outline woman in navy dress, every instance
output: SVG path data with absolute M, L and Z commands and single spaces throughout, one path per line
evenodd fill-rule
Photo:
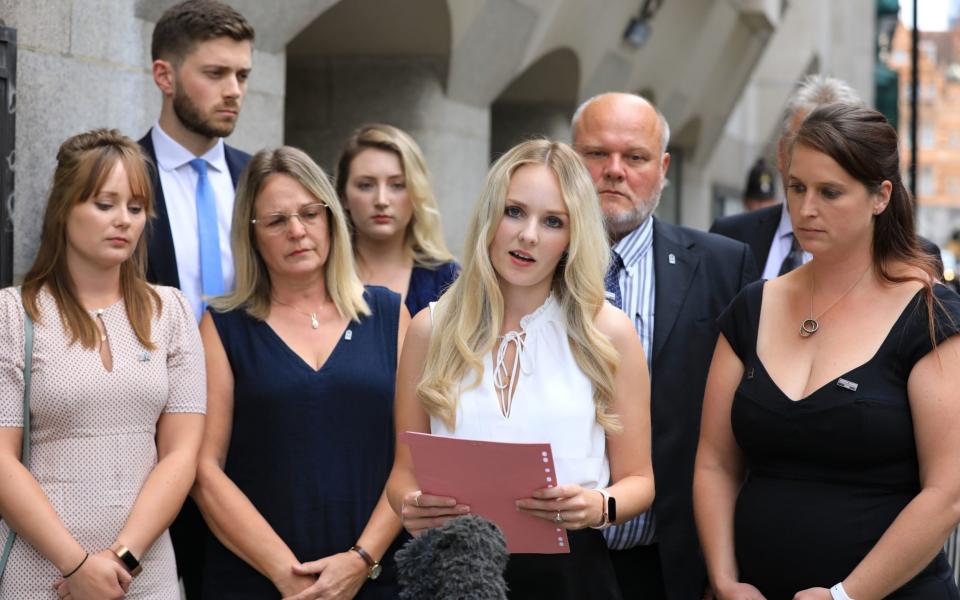
M 796 238 L 814 260 L 786 275 L 746 287 L 719 319 L 721 334 L 708 378 L 694 482 L 695 512 L 713 590 L 719 599 L 869 600 L 883 598 L 957 599 L 959 593 L 941 547 L 960 517 L 960 369 L 960 297 L 936 281 L 932 261 L 917 245 L 913 223 L 913 202 L 901 183 L 897 135 L 879 112 L 833 104 L 813 111 L 805 120 L 792 143 L 786 179 L 788 206 Z
M 259 152 L 248 165 L 239 183 L 233 225 L 233 243 L 237 280 L 235 292 L 213 300 L 200 325 L 209 367 L 208 416 L 194 496 L 215 538 L 209 547 L 204 570 L 204 598 L 254 599 L 335 597 L 388 598 L 396 596 L 392 556 L 401 527 L 382 494 L 393 457 L 393 392 L 398 351 L 409 317 L 398 295 L 382 287 L 364 287 L 354 271 L 347 221 L 322 170 L 302 151 L 287 147 Z
M 352 229 L 357 269 L 364 283 L 384 286 L 401 294 L 411 315 L 415 315 L 431 302 L 436 300 L 457 277 L 460 269 L 444 243 L 437 205 L 430 184 L 428 171 L 421 150 L 408 134 L 392 125 L 370 124 L 358 129 L 347 139 L 337 164 L 336 179 L 337 195 L 348 212 Z

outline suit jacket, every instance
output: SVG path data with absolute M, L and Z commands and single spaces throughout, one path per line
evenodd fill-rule
M 757 210 L 719 218 L 711 226 L 710 231 L 745 243 L 749 245 L 757 262 L 758 272 L 762 275 L 777 228 L 782 215 L 783 203 Z M 943 274 L 943 264 L 939 247 L 927 238 L 917 235 L 917 239 L 920 249 L 934 261 L 939 274 Z
M 778 225 L 781 219 L 784 204 L 780 204 L 756 210 L 719 218 L 711 226 L 710 231 L 748 244 L 756 260 L 758 272 L 762 275 Z
M 656 489 L 654 507 L 662 572 L 669 600 L 699 600 L 706 584 L 706 572 L 693 517 L 692 486 L 694 463 L 699 434 L 701 411 L 707 375 L 718 336 L 717 318 L 742 287 L 759 277 L 748 245 L 719 236 L 654 220 L 653 233 L 655 296 L 654 336 L 652 342 L 651 396 L 652 458 Z
M 167 211 L 164 192 L 160 180 L 156 154 L 151 135 L 152 129 L 138 142 L 152 163 L 148 169 L 154 194 L 155 217 L 148 224 L 146 233 L 148 261 L 146 277 L 148 282 L 180 288 L 180 284 L 171 227 Z M 251 157 L 249 154 L 225 144 L 225 158 L 235 189 L 240 175 Z

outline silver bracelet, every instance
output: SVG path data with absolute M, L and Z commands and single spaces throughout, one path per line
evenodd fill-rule
M 612 524 L 609 517 L 608 510 L 610 494 L 605 489 L 601 488 L 596 488 L 595 491 L 597 491 L 603 496 L 603 506 L 601 516 L 601 521 L 598 525 L 590 526 L 593 529 L 601 530 L 609 528 Z
M 833 600 L 852 600 L 847 593 L 841 581 L 829 589 Z

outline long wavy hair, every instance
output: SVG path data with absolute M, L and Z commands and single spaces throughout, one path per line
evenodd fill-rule
M 264 320 L 269 314 L 271 302 L 271 280 L 269 271 L 257 247 L 254 229 L 251 220 L 255 218 L 256 200 L 268 177 L 274 174 L 284 174 L 294 179 L 327 208 L 327 219 L 330 248 L 324 268 L 324 277 L 327 291 L 341 316 L 354 320 L 372 313 L 363 296 L 364 288 L 355 270 L 346 216 L 325 173 L 306 153 L 294 147 L 285 146 L 275 149 L 265 149 L 252 156 L 238 183 L 232 224 L 231 241 L 235 270 L 235 288 L 231 293 L 211 300 L 209 305 L 222 312 L 242 308 L 255 319 Z
M 613 397 L 613 382 L 620 357 L 611 342 L 595 325 L 595 320 L 605 301 L 604 275 L 609 262 L 609 249 L 598 199 L 590 177 L 575 151 L 565 144 L 543 140 L 534 140 L 519 144 L 501 157 L 488 173 L 471 220 L 464 251 L 464 267 L 460 276 L 435 305 L 433 329 L 422 378 L 417 388 L 417 396 L 427 413 L 440 419 L 452 429 L 456 426 L 456 408 L 462 382 L 470 374 L 467 386 L 476 387 L 482 379 L 483 357 L 491 353 L 504 317 L 504 302 L 497 275 L 489 256 L 489 249 L 503 216 L 510 178 L 523 165 L 544 165 L 556 174 L 569 215 L 570 241 L 566 256 L 556 268 L 551 292 L 558 301 L 565 321 L 569 343 L 576 363 L 592 383 L 597 421 L 610 433 L 621 429 L 619 421 L 609 408 Z
M 431 185 L 429 173 L 421 150 L 414 140 L 404 131 L 394 126 L 383 124 L 367 124 L 354 131 L 347 139 L 337 163 L 335 174 L 335 186 L 338 198 L 346 204 L 346 191 L 352 161 L 361 151 L 372 148 L 392 153 L 399 158 L 413 211 L 412 218 L 406 229 L 405 245 L 417 265 L 435 268 L 454 259 L 444 242 L 439 211 Z
M 133 197 L 143 203 L 144 213 L 149 219 L 153 214 L 153 197 L 147 170 L 147 160 L 138 144 L 115 129 L 96 129 L 67 138 L 58 150 L 52 185 L 43 218 L 40 246 L 32 266 L 25 276 L 22 291 L 25 309 L 33 321 L 41 322 L 43 317 L 38 306 L 37 297 L 41 289 L 46 288 L 56 302 L 62 324 L 70 336 L 70 344 L 78 341 L 85 348 L 95 348 L 100 336 L 96 323 L 79 301 L 74 280 L 67 266 L 67 223 L 74 208 L 97 195 L 116 164 L 123 163 Z M 120 265 L 120 290 L 131 326 L 138 340 L 145 348 L 155 349 L 151 336 L 151 319 L 162 311 L 161 298 L 145 280 L 146 250 L 145 236 L 141 234 L 130 257 Z
M 845 104 L 829 104 L 813 110 L 805 119 L 791 142 L 789 154 L 792 158 L 793 149 L 801 145 L 825 154 L 831 158 L 852 177 L 864 185 L 869 193 L 876 194 L 885 180 L 893 185 L 886 209 L 873 216 L 872 261 L 874 269 L 882 281 L 893 284 L 915 281 L 923 283 L 931 340 L 936 344 L 934 311 L 937 303 L 932 286 L 937 277 L 936 260 L 921 249 L 916 236 L 914 216 L 914 201 L 901 180 L 898 134 L 882 114 L 872 109 Z M 895 264 L 903 264 L 921 271 L 928 277 L 894 274 L 891 269 Z

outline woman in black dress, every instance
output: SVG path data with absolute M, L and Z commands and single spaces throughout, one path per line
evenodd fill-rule
M 336 168 L 336 192 L 349 216 L 358 273 L 365 284 L 384 286 L 400 294 L 410 314 L 414 316 L 431 302 L 436 300 L 457 277 L 459 270 L 443 239 L 439 212 L 430 183 L 430 178 L 422 152 L 414 140 L 401 129 L 386 124 L 367 124 L 354 131 L 345 142 Z
M 814 260 L 786 275 L 746 287 L 719 319 L 721 332 L 707 384 L 694 487 L 695 512 L 713 589 L 719 599 L 740 598 L 799 599 L 958 598 L 958 591 L 940 547 L 960 517 L 960 369 L 960 298 L 936 281 L 931 262 L 916 246 L 911 199 L 901 183 L 897 134 L 879 112 L 832 104 L 810 113 L 793 140 L 786 176 L 787 203 L 797 239 Z

